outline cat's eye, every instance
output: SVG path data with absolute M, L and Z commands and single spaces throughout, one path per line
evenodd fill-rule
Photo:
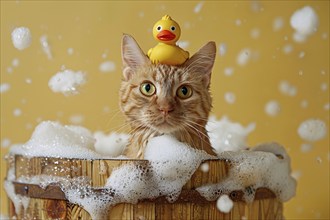
M 151 96 L 155 94 L 156 90 L 155 86 L 150 82 L 145 82 L 141 84 L 140 87 L 140 91 L 143 95 L 147 96 Z
M 190 87 L 186 85 L 183 85 L 179 87 L 177 91 L 177 96 L 182 99 L 186 99 L 192 96 L 193 91 L 192 91 L 191 87 Z

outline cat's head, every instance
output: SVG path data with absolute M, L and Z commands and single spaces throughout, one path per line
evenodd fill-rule
M 211 71 L 214 63 L 216 52 L 216 47 L 214 42 L 209 42 L 204 46 L 181 66 L 172 66 L 160 64 L 152 64 L 149 59 L 140 48 L 135 40 L 130 35 L 124 35 L 122 42 L 123 78 L 120 93 L 120 103 L 121 109 L 128 119 L 134 129 L 148 129 L 162 133 L 170 133 L 182 130 L 200 129 L 206 124 L 212 104 L 211 96 L 209 91 L 210 85 Z

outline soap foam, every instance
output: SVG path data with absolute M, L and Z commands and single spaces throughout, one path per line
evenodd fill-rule
M 298 132 L 299 136 L 304 140 L 308 141 L 313 142 L 323 139 L 327 134 L 327 128 L 325 122 L 319 119 L 308 119 L 304 121 L 299 125 Z
M 120 133 L 113 132 L 108 135 L 101 131 L 96 131 L 93 135 L 96 140 L 95 147 L 96 152 L 103 155 L 107 156 L 116 157 L 122 155 L 128 143 L 129 136 L 128 134 Z
M 275 143 L 270 143 L 266 144 L 263 144 L 256 147 L 251 151 L 231 152 L 223 152 L 219 157 L 230 162 L 231 166 L 228 177 L 219 183 L 206 185 L 195 189 L 208 200 L 213 201 L 223 194 L 228 194 L 233 191 L 242 190 L 244 194 L 244 198 L 246 202 L 253 202 L 256 190 L 260 187 L 265 187 L 273 191 L 279 200 L 283 202 L 287 201 L 295 195 L 296 187 L 296 183 L 295 178 L 291 177 L 290 158 L 283 147 Z
M 318 17 L 314 9 L 310 6 L 306 6 L 302 8 L 295 11 L 291 17 L 290 22 L 292 28 L 296 31 L 294 34 L 294 38 L 297 42 L 301 42 L 305 41 L 306 37 L 307 37 L 317 31 L 318 23 L 319 25 Z
M 280 112 L 281 108 L 280 107 L 280 103 L 279 105 L 278 101 L 274 100 L 271 100 L 267 102 L 265 106 L 265 111 L 269 116 L 273 116 L 273 117 L 278 115 Z
M 294 96 L 297 94 L 297 88 L 293 85 L 287 81 L 286 80 L 282 80 L 279 84 L 279 88 L 278 86 L 280 92 L 285 95 L 293 97 Z
M 10 90 L 11 86 L 9 83 L 1 83 L 0 88 L 0 93 L 4 93 Z
M 112 72 L 115 71 L 116 67 L 115 63 L 112 61 L 105 61 L 101 63 L 99 67 L 99 70 L 104 73 Z
M 103 157 L 94 151 L 94 146 L 95 140 L 89 130 L 85 128 L 79 126 L 67 125 L 64 126 L 57 122 L 48 121 L 44 121 L 39 124 L 35 129 L 29 141 L 22 145 L 15 146 L 10 148 L 10 153 L 15 154 L 20 154 L 27 157 L 36 157 L 40 156 L 61 158 L 59 157 L 68 158 L 79 158 L 86 159 L 99 158 Z
M 73 70 L 67 69 L 66 70 L 58 72 L 53 76 L 51 78 L 48 83 L 49 86 L 53 92 L 57 93 L 61 92 L 65 95 L 75 95 L 79 93 L 78 88 L 86 83 L 86 74 L 81 71 L 74 72 Z
M 48 41 L 48 39 L 47 35 L 42 35 L 40 38 L 40 43 L 43 51 L 46 55 L 48 59 L 52 59 L 53 58 L 50 45 Z
M 15 48 L 16 48 L 19 50 L 23 50 L 30 46 L 32 42 L 32 36 L 29 28 L 25 27 L 18 27 L 13 30 L 11 34 L 12 40 L 12 42 Z
M 246 127 L 242 126 L 241 124 L 230 121 L 228 117 L 224 116 L 218 121 L 214 116 L 211 116 L 206 126 L 212 147 L 216 150 L 217 154 L 219 154 L 224 151 L 235 151 L 240 150 L 246 148 L 246 141 L 248 134 L 252 132 L 255 128 L 255 123 L 251 123 Z
M 237 56 L 237 64 L 241 66 L 245 66 L 249 61 L 251 58 L 251 53 L 252 53 L 251 49 L 247 48 L 245 48 L 241 50 Z
M 225 195 L 221 195 L 217 201 L 217 206 L 218 210 L 224 213 L 229 213 L 233 207 L 234 203 L 233 202 L 229 197 L 228 195 L 224 194 Z

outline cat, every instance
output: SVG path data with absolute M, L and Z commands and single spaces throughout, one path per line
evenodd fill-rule
M 152 64 L 148 57 L 145 55 L 135 40 L 131 35 L 124 34 L 122 40 L 122 48 L 123 76 L 120 91 L 120 108 L 126 117 L 131 129 L 131 136 L 126 151 L 126 156 L 131 158 L 144 159 L 144 150 L 150 138 L 165 134 L 171 135 L 194 148 L 206 151 L 209 154 L 216 155 L 211 146 L 207 132 L 205 128 L 212 105 L 212 100 L 210 92 L 210 85 L 211 71 L 214 64 L 216 52 L 216 47 L 214 42 L 209 42 L 205 45 L 181 66 L 175 66 L 160 64 Z

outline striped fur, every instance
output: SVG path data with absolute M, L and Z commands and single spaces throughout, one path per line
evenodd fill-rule
M 212 105 L 211 95 L 209 89 L 210 73 L 214 59 L 214 53 L 209 59 L 212 63 L 210 66 L 204 65 L 207 69 L 203 70 L 203 62 L 207 61 L 204 54 L 198 54 L 190 59 L 194 62 L 188 62 L 184 65 L 179 67 L 160 64 L 156 65 L 149 63 L 141 64 L 137 65 L 134 60 L 134 68 L 130 67 L 130 63 L 124 62 L 124 67 L 129 68 L 130 74 L 123 78 L 120 91 L 120 107 L 131 127 L 131 136 L 126 153 L 128 157 L 142 159 L 144 156 L 144 149 L 148 141 L 152 137 L 167 134 L 173 135 L 179 140 L 186 143 L 195 148 L 204 150 L 208 153 L 214 155 L 205 127 Z M 140 85 L 146 81 L 151 82 L 156 88 L 156 93 L 150 97 L 143 95 L 140 91 Z M 176 91 L 182 85 L 187 85 L 191 87 L 193 91 L 192 96 L 186 99 L 182 99 L 177 96 Z M 173 110 L 166 115 L 162 114 L 159 106 L 164 104 L 173 106 Z M 131 60 L 134 53 L 130 51 L 129 55 Z M 137 53 L 137 56 L 142 56 L 142 54 Z M 125 56 L 125 50 L 122 55 Z M 203 73 L 208 71 L 209 73 Z

